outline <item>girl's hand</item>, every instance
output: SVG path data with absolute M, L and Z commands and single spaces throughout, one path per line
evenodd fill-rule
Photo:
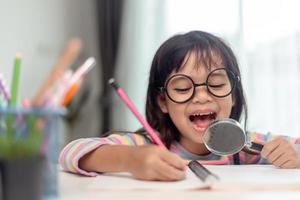
M 186 161 L 185 161 L 177 155 L 170 152 L 166 149 L 157 146 L 151 145 L 145 146 L 138 146 L 132 149 L 132 153 L 128 159 L 128 170 L 135 178 L 145 180 L 174 181 L 184 179 L 185 177 Z
M 266 142 L 261 152 L 261 156 L 265 158 L 271 163 L 276 166 L 282 168 L 300 168 L 300 156 L 297 152 L 293 147 L 293 145 L 283 138 L 277 138 L 267 143 Z

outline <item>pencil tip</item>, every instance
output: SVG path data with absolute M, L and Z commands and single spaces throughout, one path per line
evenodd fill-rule
M 114 78 L 110 78 L 108 81 L 108 84 L 115 88 L 116 90 L 118 87 L 117 83 L 116 83 Z
M 115 79 L 114 78 L 110 78 L 108 81 L 108 82 L 110 85 L 114 83 L 115 81 Z
M 90 57 L 86 60 L 87 64 L 88 62 L 90 66 L 93 67 L 96 63 L 96 59 L 94 57 Z
M 17 60 L 18 59 L 22 58 L 22 53 L 21 52 L 17 52 L 16 55 Z

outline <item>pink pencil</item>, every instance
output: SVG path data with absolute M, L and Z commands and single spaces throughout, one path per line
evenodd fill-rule
M 113 78 L 111 78 L 108 82 L 115 90 L 121 99 L 131 111 L 136 117 L 143 126 L 155 143 L 159 145 L 161 147 L 166 148 L 162 141 L 160 139 L 154 131 L 147 121 L 143 119 L 142 115 L 140 114 L 135 106 L 131 101 L 124 91 L 120 88 Z
M 8 102 L 10 98 L 10 95 L 6 86 L 3 75 L 1 73 L 0 76 L 0 96 L 2 92 L 5 101 Z

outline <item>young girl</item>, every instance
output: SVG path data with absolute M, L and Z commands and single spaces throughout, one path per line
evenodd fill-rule
M 247 133 L 252 141 L 264 141 L 264 146 L 260 156 L 248 154 L 243 152 L 233 156 L 219 156 L 209 152 L 203 143 L 202 138 L 204 132 L 210 123 L 215 120 L 230 117 L 240 122 L 243 111 L 245 116 L 245 124 L 247 117 L 247 110 L 237 61 L 231 49 L 219 38 L 209 33 L 198 31 L 194 31 L 174 36 L 163 43 L 156 53 L 151 66 L 146 104 L 146 116 L 149 123 L 157 132 L 168 149 L 161 148 L 153 144 L 152 140 L 144 132 L 136 132 L 123 134 L 115 133 L 107 137 L 78 139 L 68 144 L 61 152 L 59 161 L 64 170 L 89 176 L 94 176 L 99 172 L 130 172 L 136 179 L 170 181 L 184 179 L 187 160 L 200 160 L 205 164 L 263 164 L 270 163 L 281 168 L 300 168 L 300 153 L 296 151 L 297 143 L 299 148 L 300 139 L 295 139 L 279 136 L 275 137 L 270 134 L 264 135 L 257 133 Z

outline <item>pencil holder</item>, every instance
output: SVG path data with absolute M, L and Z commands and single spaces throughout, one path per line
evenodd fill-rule
M 45 108 L 28 108 L 8 106 L 9 107 L 0 107 L 0 157 L 1 183 L 0 192 L 2 189 L 2 199 L 8 200 L 17 199 L 26 199 L 30 200 L 41 199 L 51 199 L 57 197 L 57 166 L 57 160 L 59 148 L 59 143 L 58 139 L 61 131 L 61 116 L 65 115 L 65 110 L 61 109 Z

